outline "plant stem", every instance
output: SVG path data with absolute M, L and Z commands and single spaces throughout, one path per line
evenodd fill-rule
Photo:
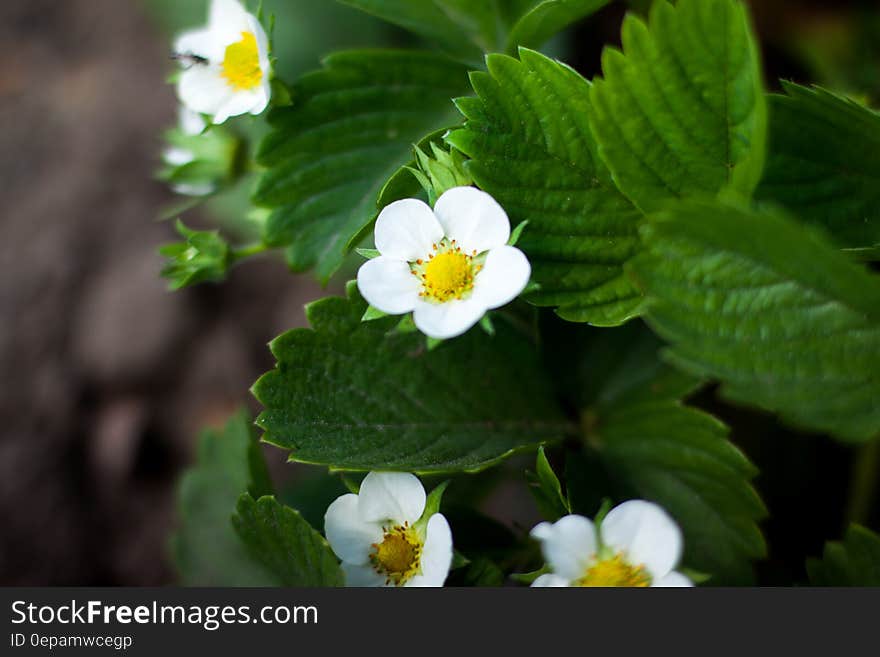
M 259 242 L 251 245 L 232 249 L 230 253 L 230 263 L 234 264 L 244 259 L 266 252 L 270 248 L 264 242 Z
M 846 511 L 846 524 L 855 523 L 865 525 L 869 520 L 874 500 L 877 492 L 878 476 L 880 476 L 880 436 L 858 449 L 855 455 L 852 472 L 851 486 Z

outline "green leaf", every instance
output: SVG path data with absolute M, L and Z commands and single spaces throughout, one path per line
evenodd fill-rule
M 766 171 L 757 195 L 759 199 L 780 204 L 804 220 L 825 227 L 838 245 L 853 248 L 870 248 L 880 243 L 880 114 L 850 100 L 820 88 L 808 88 L 784 82 L 787 95 L 770 95 L 770 141 Z
M 767 125 L 767 112 L 759 54 L 745 5 L 738 0 L 680 0 L 675 7 L 664 0 L 659 0 L 653 5 L 648 26 L 633 14 L 627 16 L 622 27 L 623 52 L 606 48 L 602 59 L 604 79 L 596 79 L 592 92 L 594 108 L 591 123 L 601 147 L 601 152 L 621 190 L 640 207 L 648 212 L 669 199 L 725 193 L 749 198 L 760 180 L 764 162 Z
M 466 68 L 441 56 L 425 52 L 389 51 L 353 51 L 334 54 L 324 60 L 324 69 L 305 75 L 294 87 L 294 106 L 273 111 L 268 118 L 274 130 L 262 141 L 258 161 L 269 170 L 263 175 L 254 196 L 254 203 L 273 209 L 265 225 L 264 240 L 273 247 L 287 247 L 287 259 L 292 270 L 303 271 L 315 266 L 320 279 L 325 280 L 340 267 L 350 240 L 371 224 L 377 214 L 376 200 L 388 177 L 411 159 L 412 144 L 431 131 L 452 124 L 456 117 L 450 98 L 467 91 Z
M 482 470 L 515 451 L 560 438 L 571 428 L 558 407 L 533 346 L 506 323 L 498 325 L 494 339 L 476 330 L 428 352 L 422 334 L 390 332 L 399 319 L 392 317 L 361 323 L 366 304 L 360 299 L 327 298 L 309 305 L 306 312 L 313 328 L 292 330 L 270 343 L 278 365 L 257 382 L 252 391 L 265 408 L 256 422 L 264 429 L 266 441 L 291 451 L 290 460 L 331 466 L 343 470 L 402 470 L 422 473 Z
M 822 559 L 808 559 L 807 568 L 811 584 L 815 586 L 843 586 L 876 587 L 880 586 L 880 536 L 866 528 L 856 525 L 850 525 L 842 542 L 830 542 L 826 543 Z
M 590 83 L 568 67 L 532 51 L 520 50 L 520 61 L 500 54 L 487 57 L 489 73 L 473 73 L 471 79 L 479 98 L 462 98 L 456 103 L 467 118 L 466 128 L 452 132 L 447 141 L 471 158 L 467 165 L 478 186 L 496 198 L 514 222 L 530 221 L 517 246 L 526 253 L 533 267 L 532 278 L 541 288 L 528 298 L 539 306 L 558 306 L 557 312 L 566 319 L 611 327 L 636 315 L 642 297 L 623 275 L 622 265 L 640 249 L 637 227 L 641 214 L 616 188 L 609 172 L 600 159 L 588 122 L 591 112 Z
M 609 4 L 612 0 L 545 0 L 535 6 L 518 20 L 512 29 L 508 37 L 507 53 L 515 53 L 517 46 L 532 48 L 538 48 L 553 36 L 570 25 L 591 15 Z
M 594 501 L 612 492 L 616 502 L 637 498 L 652 500 L 667 510 L 680 525 L 685 536 L 683 565 L 713 575 L 712 584 L 745 584 L 753 581 L 752 560 L 765 556 L 765 545 L 756 523 L 766 515 L 765 508 L 750 483 L 758 471 L 728 439 L 728 430 L 720 421 L 694 408 L 683 406 L 677 397 L 693 389 L 693 379 L 680 378 L 658 359 L 655 340 L 643 331 L 636 333 L 635 326 L 625 328 L 630 334 L 628 344 L 607 332 L 598 332 L 591 341 L 589 353 L 607 355 L 604 362 L 592 360 L 598 368 L 591 377 L 604 382 L 600 388 L 594 388 L 594 399 L 585 412 L 584 432 L 593 458 L 596 454 L 607 477 L 600 478 L 612 486 L 594 495 Z
M 845 439 L 867 441 L 880 430 L 880 280 L 813 233 L 779 213 L 744 211 L 716 203 L 686 203 L 653 217 L 643 233 L 650 250 L 632 263 L 632 270 L 649 298 L 648 323 L 672 345 L 671 356 L 679 367 L 699 376 L 721 379 L 726 398 L 775 411 L 794 424 L 828 432 Z
M 450 55 L 462 58 L 469 63 L 474 64 L 479 62 L 483 53 L 496 49 L 496 29 L 495 0 L 338 0 L 344 4 L 357 8 L 404 28 L 434 43 Z
M 239 496 L 244 490 L 260 496 L 272 491 L 249 415 L 242 410 L 233 417 L 222 432 L 207 431 L 201 436 L 196 465 L 183 475 L 178 492 L 179 526 L 171 541 L 174 558 L 181 584 L 187 586 L 265 586 L 277 583 L 263 567 L 249 556 L 230 522 Z
M 240 496 L 233 521 L 236 530 L 253 557 L 265 566 L 283 587 L 332 587 L 344 585 L 344 575 L 327 541 L 305 521 L 298 512 L 277 502 L 273 496 L 264 496 L 255 501 L 249 494 Z
M 727 428 L 719 421 L 703 412 L 667 401 L 629 404 L 606 410 L 600 417 L 591 440 L 611 478 L 617 484 L 616 497 L 621 500 L 634 497 L 652 500 L 664 507 L 679 523 L 685 535 L 684 565 L 713 574 L 713 583 L 746 584 L 752 581 L 751 561 L 765 556 L 766 548 L 756 522 L 766 515 L 763 505 L 749 482 L 758 472 L 729 441 Z

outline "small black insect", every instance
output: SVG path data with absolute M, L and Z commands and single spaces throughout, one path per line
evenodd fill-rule
M 195 65 L 204 66 L 209 64 L 209 60 L 202 56 L 190 52 L 188 53 L 171 53 L 171 59 L 181 64 L 188 69 Z

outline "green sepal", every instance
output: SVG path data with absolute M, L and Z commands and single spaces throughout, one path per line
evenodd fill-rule
M 426 347 L 428 351 L 432 351 L 441 345 L 444 341 L 443 339 L 434 338 L 426 335 Z
M 496 331 L 490 315 L 488 311 L 481 319 L 479 323 L 480 327 L 485 331 L 485 333 L 491 336 L 494 336 Z
M 549 565 L 546 564 L 537 570 L 525 573 L 514 573 L 509 576 L 514 581 L 523 584 L 530 585 L 542 575 L 553 573 Z
M 465 165 L 466 158 L 461 152 L 452 147 L 447 151 L 437 143 L 432 141 L 430 145 L 431 155 L 415 144 L 414 149 L 418 170 L 409 169 L 416 177 L 428 196 L 429 204 L 433 206 L 438 198 L 451 188 L 473 185 L 473 179 L 466 170 Z
M 359 494 L 360 486 L 358 482 L 353 477 L 348 474 L 343 472 L 339 474 L 341 480 L 343 484 L 349 492 L 355 494 Z
M 513 230 L 507 243 L 510 246 L 515 246 L 519 240 L 521 235 L 523 231 L 529 223 L 529 220 L 524 220 L 517 225 Z
M 563 494 L 561 483 L 548 461 L 543 445 L 537 451 L 535 473 L 527 472 L 526 475 L 529 486 L 541 513 L 547 520 L 554 521 L 571 512 L 569 502 Z
M 433 489 L 426 499 L 425 508 L 421 517 L 415 524 L 414 527 L 420 534 L 425 535 L 428 522 L 433 515 L 439 512 L 443 494 L 451 481 L 445 480 Z
M 712 575 L 697 570 L 681 567 L 676 570 L 687 577 L 696 585 L 707 583 L 712 579 Z
M 413 319 L 412 314 L 406 314 L 387 334 L 406 334 L 416 332 L 418 331 Z
M 450 567 L 450 571 L 456 570 L 468 566 L 473 562 L 457 550 L 453 550 L 453 558 Z
M 293 105 L 293 95 L 291 89 L 282 80 L 277 77 L 273 77 L 270 81 L 272 98 L 272 106 L 280 108 L 283 107 L 288 107 Z
M 388 314 L 372 306 L 368 306 L 362 317 L 361 321 L 370 321 L 382 318 L 388 316 Z

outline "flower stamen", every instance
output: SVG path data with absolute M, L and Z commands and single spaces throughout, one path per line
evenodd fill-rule
M 241 91 L 249 90 L 256 87 L 262 82 L 263 74 L 259 60 L 259 50 L 255 35 L 249 32 L 241 32 L 242 39 L 228 46 L 225 51 L 221 75 L 234 90 Z
M 612 557 L 594 562 L 586 571 L 584 576 L 574 582 L 573 586 L 584 587 L 649 587 L 651 583 L 651 577 L 643 565 L 632 565 L 625 560 L 621 552 Z
M 444 303 L 454 299 L 462 299 L 472 291 L 476 276 L 483 267 L 475 262 L 476 251 L 473 256 L 465 254 L 454 240 L 448 242 L 444 239 L 441 243 L 433 245 L 433 253 L 428 254 L 427 259 L 419 259 L 410 265 L 412 273 L 420 279 L 423 285 L 420 297 L 439 303 Z
M 383 528 L 384 534 L 382 542 L 371 545 L 374 550 L 370 557 L 373 566 L 378 573 L 386 576 L 386 584 L 392 583 L 397 586 L 403 585 L 419 571 L 422 548 L 422 544 L 415 532 L 409 525 L 392 527 L 391 529 Z

